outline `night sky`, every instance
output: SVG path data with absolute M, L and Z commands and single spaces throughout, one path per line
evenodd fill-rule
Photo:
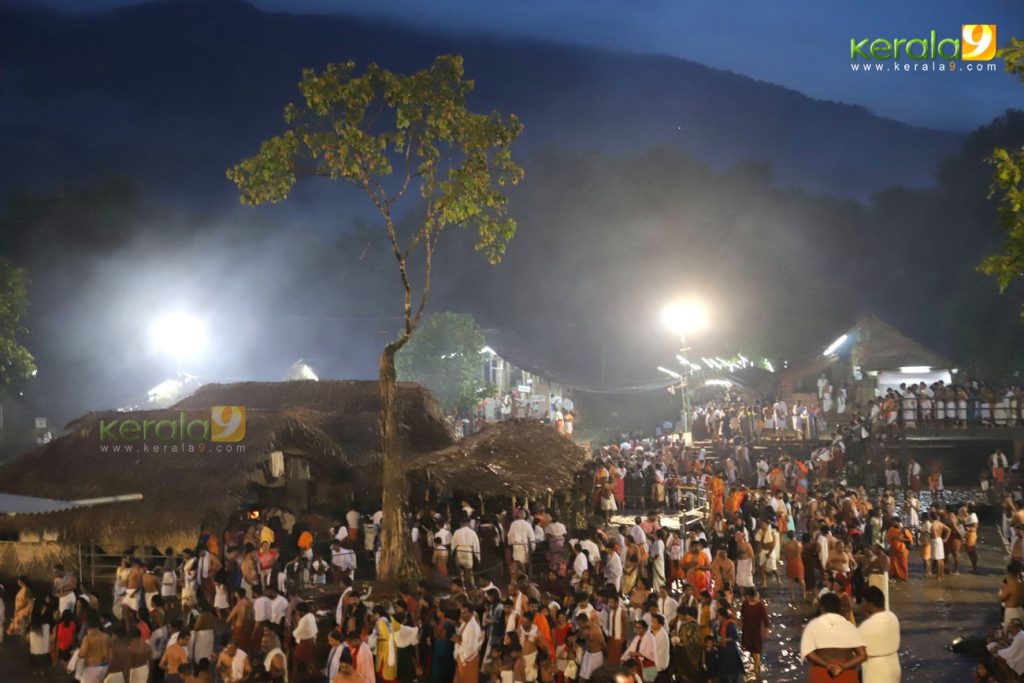
M 849 46 L 850 37 L 914 37 L 934 30 L 956 37 L 962 23 L 997 23 L 1001 45 L 1013 36 L 1024 36 L 1024 3 L 1019 0 L 938 0 L 898 3 L 891 0 L 862 0 L 852 3 L 793 0 L 768 4 L 761 0 L 734 0 L 713 3 L 689 0 L 654 0 L 634 4 L 617 0 L 493 0 L 451 0 L 423 2 L 404 0 L 256 0 L 253 4 L 263 8 L 294 12 L 339 12 L 386 17 L 425 27 L 532 36 L 558 42 L 578 42 L 626 51 L 667 53 L 795 89 L 811 96 L 863 105 L 880 114 L 920 126 L 966 131 L 991 120 L 1011 105 L 1024 106 L 1024 91 L 1003 73 L 905 73 L 867 76 L 850 71 Z M 113 1 L 50 0 L 46 4 L 68 10 L 86 11 L 133 3 Z

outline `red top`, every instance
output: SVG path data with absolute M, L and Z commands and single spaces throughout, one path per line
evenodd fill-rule
M 74 647 L 75 641 L 75 637 L 77 630 L 77 623 L 73 621 L 66 625 L 62 622 L 57 625 L 57 645 L 59 651 L 69 651 Z

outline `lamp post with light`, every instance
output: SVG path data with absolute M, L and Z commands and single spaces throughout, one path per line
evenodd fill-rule
M 662 322 L 668 330 L 678 335 L 680 340 L 680 357 L 685 356 L 688 351 L 687 342 L 688 335 L 705 329 L 708 324 L 708 314 L 706 308 L 700 303 L 693 301 L 679 301 L 668 304 L 663 308 L 661 316 Z M 671 375 L 679 379 L 682 399 L 681 418 L 681 430 L 683 434 L 684 441 L 691 438 L 690 411 L 689 391 L 687 378 L 682 374 L 666 371 Z M 667 371 L 663 367 L 658 370 Z

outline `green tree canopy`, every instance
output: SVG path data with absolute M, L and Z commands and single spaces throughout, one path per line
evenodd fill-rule
M 18 337 L 27 331 L 22 322 L 28 308 L 27 292 L 28 288 L 28 279 L 24 270 L 15 266 L 7 258 L 0 258 L 0 387 L 8 385 L 13 381 L 27 377 L 35 371 L 34 359 L 27 349 L 19 343 Z
M 1013 281 L 1024 275 L 1024 148 L 1012 150 L 997 147 L 988 160 L 995 168 L 990 195 L 999 195 L 998 222 L 1005 235 L 1002 251 L 987 257 L 979 266 L 980 271 L 996 278 L 1001 291 L 1005 291 Z M 1024 41 L 1012 39 L 1009 45 L 1000 51 L 1000 56 L 1005 60 L 1006 70 L 1024 79 Z
M 483 387 L 480 351 L 486 343 L 472 316 L 450 312 L 442 312 L 430 316 L 422 323 L 409 342 L 396 357 L 399 380 L 417 382 L 428 388 L 438 399 L 446 411 L 463 411 L 474 407 L 478 393 Z

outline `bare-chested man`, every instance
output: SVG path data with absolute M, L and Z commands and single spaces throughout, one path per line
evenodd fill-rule
M 931 521 L 931 548 L 932 560 L 935 561 L 936 569 L 936 573 L 938 580 L 943 580 L 945 573 L 945 545 L 952 533 L 951 529 L 941 521 L 939 513 L 934 510 L 930 513 Z
M 785 563 L 788 589 L 791 600 L 795 600 L 795 588 L 799 586 L 801 600 L 806 598 L 805 572 L 802 555 L 803 551 L 803 545 L 792 530 L 787 533 L 789 540 L 782 546 L 782 555 Z
M 246 596 L 245 587 L 236 589 L 236 602 L 229 613 L 226 620 L 232 631 L 233 637 L 242 649 L 247 651 L 254 625 L 252 604 Z
M 586 614 L 579 614 L 576 618 L 576 623 L 579 630 L 578 637 L 583 646 L 584 651 L 579 670 L 579 678 L 584 681 L 589 680 L 593 672 L 603 664 L 603 651 L 605 640 L 602 630 L 598 624 L 590 619 Z
M 149 680 L 153 651 L 150 645 L 142 639 L 141 631 L 137 627 L 133 627 L 128 630 L 127 635 L 129 640 L 128 651 L 128 667 L 129 675 L 125 678 L 129 680 Z
M 711 564 L 710 569 L 716 590 L 721 590 L 726 583 L 734 587 L 736 570 L 735 565 L 728 557 L 726 548 L 722 548 L 717 551 L 715 558 Z
M 111 646 L 111 653 L 105 683 L 127 683 L 129 679 L 129 641 L 122 625 L 118 624 L 113 627 Z
M 183 675 L 187 672 L 188 664 L 188 654 L 187 649 L 191 633 L 183 631 L 178 634 L 177 640 L 169 645 L 162 656 L 159 667 L 165 671 L 164 683 L 183 683 Z
M 999 600 L 1005 606 L 1004 621 L 1004 629 L 1012 619 L 1024 619 L 1024 582 L 1021 575 L 1024 570 L 1024 565 L 1017 561 L 1011 561 L 1007 567 L 1007 574 L 1000 591 Z
M 237 643 L 231 641 L 220 653 L 217 663 L 217 672 L 224 683 L 241 683 L 248 680 L 252 673 L 252 668 L 246 653 L 238 648 Z
M 80 679 L 81 683 L 99 683 L 104 680 L 110 660 L 112 647 L 111 638 L 100 630 L 98 621 L 92 617 L 88 623 L 87 630 L 80 647 L 79 656 L 84 666 Z
M 160 594 L 161 580 L 161 576 L 159 576 L 152 570 L 144 572 L 141 578 L 142 584 L 142 588 L 145 598 L 145 603 L 148 609 L 152 609 L 152 598 Z

